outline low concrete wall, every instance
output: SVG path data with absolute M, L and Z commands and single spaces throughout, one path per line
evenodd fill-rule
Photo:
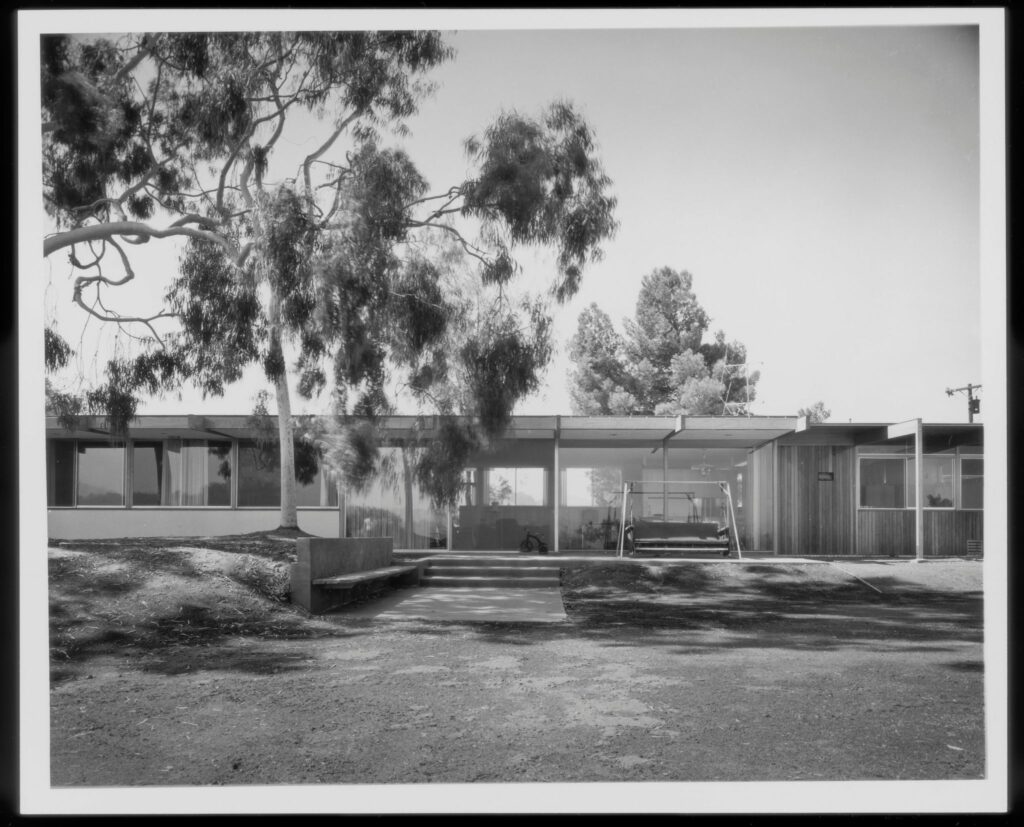
M 299 538 L 296 543 L 297 561 L 290 569 L 291 602 L 314 614 L 325 612 L 342 602 L 342 597 L 336 593 L 314 587 L 312 582 L 317 579 L 389 567 L 392 563 L 393 539 L 389 538 Z
M 48 509 L 48 537 L 56 539 L 106 539 L 124 537 L 195 536 L 216 536 L 274 530 L 279 524 L 280 510 L 276 508 L 258 509 L 162 508 L 106 508 Z M 337 509 L 311 510 L 298 509 L 299 528 L 307 532 L 321 537 L 336 538 L 339 526 Z

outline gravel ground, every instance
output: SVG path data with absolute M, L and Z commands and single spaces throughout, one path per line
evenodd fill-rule
M 50 578 L 55 647 L 51 696 L 51 776 L 54 786 L 203 785 L 235 784 L 908 779 L 968 779 L 984 777 L 981 565 L 975 562 L 839 564 L 884 590 L 881 596 L 828 564 L 767 570 L 765 565 L 612 565 L 563 572 L 563 596 L 570 622 L 546 625 L 357 620 L 344 615 L 310 620 L 259 593 L 274 590 L 273 568 L 263 570 L 236 554 L 180 547 L 144 564 L 126 552 L 53 555 Z

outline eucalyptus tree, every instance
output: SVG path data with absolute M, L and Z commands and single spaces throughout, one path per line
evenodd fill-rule
M 747 412 L 756 392 L 760 372 L 746 370 L 746 348 L 740 341 L 728 340 L 722 330 L 709 337 L 710 318 L 694 294 L 692 275 L 662 266 L 643 277 L 633 317 L 624 321 L 625 335 L 617 333 L 608 314 L 594 303 L 579 314 L 577 330 L 570 344 L 570 357 L 574 364 L 569 376 L 571 397 L 575 411 L 586 414 L 623 414 L 638 413 L 715 415 Z
M 394 410 L 395 384 L 443 417 L 440 435 L 417 454 L 416 476 L 439 504 L 455 499 L 461 460 L 481 441 L 502 432 L 517 401 L 534 388 L 550 354 L 549 320 L 543 300 L 516 307 L 505 290 L 520 268 L 515 257 L 523 246 L 542 245 L 556 252 L 549 300 L 564 301 L 576 292 L 585 265 L 600 257 L 600 243 L 614 234 L 614 204 L 590 128 L 569 103 L 553 103 L 535 118 L 507 111 L 465 145 L 471 176 L 433 191 L 404 150 L 383 146 L 382 132 L 401 133 L 431 91 L 428 72 L 454 56 L 438 32 L 373 32 L 142 34 L 115 38 L 46 37 L 42 47 L 43 177 L 45 205 L 57 230 L 44 239 L 44 256 L 66 251 L 73 273 L 71 297 L 90 318 L 141 332 L 139 353 L 108 362 L 105 381 L 77 404 L 106 415 L 114 433 L 125 433 L 141 395 L 193 383 L 206 394 L 220 394 L 251 365 L 259 365 L 273 389 L 278 414 L 282 500 L 281 526 L 295 527 L 295 431 L 287 378 L 293 373 L 299 394 L 310 397 L 329 388 L 344 427 L 329 456 L 353 481 L 367 478 L 377 461 L 376 419 Z M 144 314 L 117 310 L 116 289 L 137 278 L 131 248 L 158 240 L 180 255 L 178 273 L 160 306 Z M 459 299 L 443 289 L 445 258 L 436 255 L 438 237 L 450 240 L 497 294 L 484 324 L 472 325 Z M 285 175 L 278 172 L 288 133 L 313 146 Z M 457 412 L 474 415 L 471 427 L 454 418 Z M 353 426 L 344 414 L 363 418 Z

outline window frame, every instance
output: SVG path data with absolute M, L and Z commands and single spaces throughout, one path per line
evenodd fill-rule
M 917 507 L 909 501 L 911 472 L 917 457 L 912 454 L 906 455 L 894 453 L 858 452 L 856 470 L 857 511 L 913 511 Z M 908 482 L 904 486 L 904 507 L 864 506 L 861 501 L 861 460 L 866 459 L 898 459 L 904 459 Z M 963 481 L 962 460 L 967 459 L 984 461 L 984 455 L 975 453 L 967 454 L 932 453 L 922 455 L 923 462 L 932 457 L 945 457 L 952 458 L 954 479 L 953 490 L 953 504 L 949 506 L 935 506 L 923 505 L 923 510 L 948 512 L 953 511 L 984 511 L 984 504 L 980 507 L 963 507 L 962 485 Z M 915 498 L 917 495 L 915 484 L 914 489 Z M 984 480 L 984 472 L 980 477 Z
M 98 440 L 86 440 L 74 439 L 74 462 L 73 471 L 74 477 L 73 496 L 74 504 L 71 508 L 96 510 L 111 509 L 126 509 L 128 502 L 128 473 L 127 468 L 129 452 L 129 440 L 125 440 L 119 443 L 111 443 Z M 79 500 L 80 466 L 80 447 L 83 443 L 85 446 L 104 447 L 120 447 L 122 451 L 120 474 L 121 496 L 121 504 L 82 504 Z M 63 509 L 70 506 L 62 506 Z
M 908 466 L 906 454 L 893 453 L 857 453 L 856 458 L 856 486 L 857 510 L 872 511 L 903 512 L 913 507 L 907 505 L 907 494 L 908 486 L 906 477 Z M 904 502 L 903 506 L 871 506 L 862 504 L 861 469 L 863 459 L 873 459 L 902 460 L 904 469 L 903 498 Z
M 935 506 L 923 505 L 924 510 L 941 511 L 952 511 L 959 510 L 958 482 L 959 474 L 959 465 L 955 454 L 947 453 L 922 454 L 922 462 L 926 462 L 930 458 L 948 458 L 952 460 L 952 482 L 951 486 L 952 504 L 948 506 Z M 916 457 L 912 455 L 907 457 L 908 471 L 908 481 L 910 477 L 910 465 L 916 461 Z M 907 508 L 913 511 L 916 506 L 908 503 Z M 919 494 L 916 490 L 916 476 L 915 479 L 914 493 L 916 498 Z M 906 489 L 910 489 L 909 483 Z
M 957 509 L 964 511 L 979 512 L 984 511 L 984 464 L 980 478 L 982 481 L 982 505 L 978 507 L 971 506 L 966 508 L 963 504 L 962 488 L 963 480 L 962 462 L 964 459 L 973 460 L 977 460 L 984 463 L 984 455 L 972 453 L 970 454 L 958 454 L 956 463 L 957 479 L 956 493 L 957 497 Z

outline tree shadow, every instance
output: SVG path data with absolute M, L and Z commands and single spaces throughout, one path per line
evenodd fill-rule
M 279 648 L 261 647 L 243 649 L 223 646 L 210 647 L 180 646 L 162 650 L 157 657 L 147 659 L 139 665 L 140 671 L 169 676 L 215 671 L 229 671 L 255 675 L 274 675 L 298 672 L 308 668 L 316 655 L 307 648 L 284 651 Z
M 643 642 L 676 646 L 676 651 L 694 654 L 740 648 L 783 648 L 807 650 L 832 650 L 849 646 L 906 650 L 906 643 L 927 644 L 928 650 L 983 640 L 982 601 L 981 592 L 948 592 L 921 587 L 897 590 L 900 581 L 887 582 L 881 595 L 857 580 L 822 580 L 778 566 L 755 565 L 745 567 L 744 573 L 757 575 L 748 579 L 719 575 L 728 570 L 705 566 L 672 567 L 659 570 L 649 566 L 567 571 L 563 577 L 563 601 L 569 618 L 583 630 L 615 629 L 617 638 L 608 645 L 635 645 L 644 633 L 676 630 L 696 633 L 684 640 L 653 635 Z

